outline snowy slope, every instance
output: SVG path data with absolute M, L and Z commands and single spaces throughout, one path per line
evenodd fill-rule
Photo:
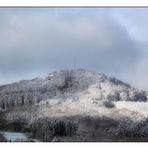
M 77 69 L 79 70 L 63 70 L 49 74 L 49 76 L 44 79 L 37 78 L 32 80 L 26 80 L 8 85 L 0 87 L 0 105 L 1 109 L 6 109 L 11 108 L 17 106 L 37 104 L 44 104 L 50 100 L 55 100 L 55 99 L 59 100 L 64 101 L 68 99 L 74 101 L 78 101 L 78 100 L 83 103 L 88 102 L 93 104 L 97 104 L 98 102 L 103 100 L 116 101 L 147 101 L 147 95 L 145 91 L 141 91 L 131 87 L 127 84 L 114 78 L 107 77 L 105 74 L 100 74 L 86 70 L 82 69 Z

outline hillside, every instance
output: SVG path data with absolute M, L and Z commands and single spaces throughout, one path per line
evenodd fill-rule
M 81 69 L 77 70 L 65 70 L 57 72 L 50 74 L 47 78 L 43 79 L 38 78 L 31 80 L 26 80 L 0 87 L 0 101 L 1 109 L 6 109 L 15 106 L 23 105 L 28 104 L 34 104 L 39 103 L 42 101 L 46 101 L 52 99 L 68 99 L 77 100 L 81 99 L 79 95 L 84 95 L 89 94 L 92 100 L 93 98 L 94 102 L 94 103 L 101 100 L 120 101 L 146 101 L 147 97 L 146 92 L 135 89 L 126 84 L 121 81 L 117 80 L 116 78 L 112 78 L 108 77 L 104 74 L 100 74 L 93 72 Z
M 148 113 L 147 92 L 133 88 L 129 85 L 115 78 L 109 77 L 105 75 L 82 69 L 76 70 L 63 70 L 51 73 L 44 79 L 38 78 L 31 80 L 26 80 L 0 87 L 0 97 L 1 119 L 5 123 L 0 125 L 0 128 L 10 130 L 23 131 L 31 133 L 36 137 L 44 141 L 117 141 L 115 140 L 124 141 L 133 140 L 133 138 L 147 138 L 148 134 Z

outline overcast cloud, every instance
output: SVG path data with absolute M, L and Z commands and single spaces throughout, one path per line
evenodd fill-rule
M 147 41 L 148 43 L 148 9 L 138 9 L 134 8 L 130 9 L 120 8 L 79 8 L 29 8 L 0 8 L 0 80 L 0 84 L 4 84 L 14 82 L 23 79 L 30 79 L 36 77 L 44 77 L 50 72 L 60 69 L 72 69 L 74 65 L 74 57 L 76 60 L 76 67 L 89 69 L 112 76 L 114 76 L 130 84 L 135 87 L 148 90 L 148 84 L 146 81 L 148 73 L 148 52 L 147 50 L 148 46 Z

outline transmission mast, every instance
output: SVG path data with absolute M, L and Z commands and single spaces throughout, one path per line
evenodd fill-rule
M 75 69 L 76 71 L 76 57 L 74 55 L 73 60 L 74 71 Z

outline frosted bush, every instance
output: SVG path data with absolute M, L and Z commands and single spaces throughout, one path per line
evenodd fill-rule
M 113 102 L 109 101 L 104 101 L 103 103 L 105 107 L 110 108 L 114 108 L 115 106 Z

